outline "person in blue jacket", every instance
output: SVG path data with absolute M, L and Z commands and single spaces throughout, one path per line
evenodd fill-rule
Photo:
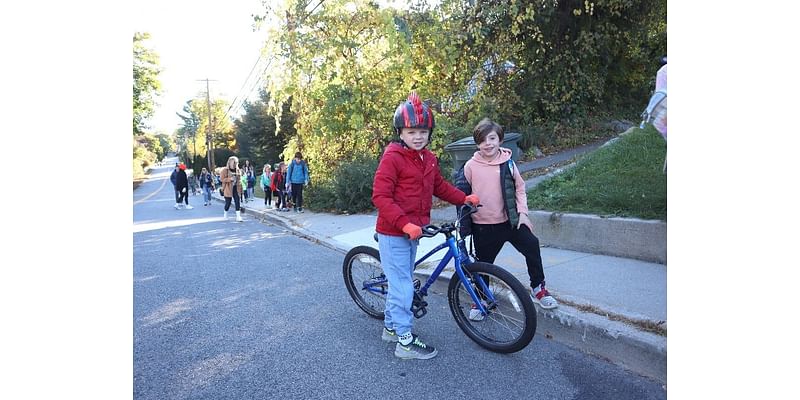
M 174 169 L 171 174 L 170 176 L 170 180 L 173 186 L 176 204 L 181 202 L 180 201 L 180 194 L 177 187 L 176 182 L 177 184 L 177 174 L 179 170 L 179 163 L 176 163 Z
M 291 194 L 295 212 L 303 213 L 303 187 L 309 183 L 309 173 L 307 164 L 303 158 L 302 153 L 298 151 L 295 154 L 295 158 L 291 161 L 287 171 L 287 180 L 291 185 Z
M 255 200 L 254 193 L 254 189 L 256 181 L 255 178 L 254 174 L 252 171 L 248 171 L 250 172 L 247 172 L 246 180 L 247 202 L 251 202 Z

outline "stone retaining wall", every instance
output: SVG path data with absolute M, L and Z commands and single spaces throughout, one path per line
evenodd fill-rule
M 629 218 L 602 218 L 598 216 L 577 214 L 567 214 L 543 211 L 532 211 L 530 215 L 535 228 L 535 233 L 540 240 L 541 245 L 583 252 L 621 257 L 666 264 L 667 260 L 667 223 L 656 220 L 644 220 Z

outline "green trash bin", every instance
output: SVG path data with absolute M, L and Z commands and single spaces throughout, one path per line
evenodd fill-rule
M 460 169 L 473 155 L 477 148 L 477 147 L 472 136 L 460 139 L 445 146 L 444 150 L 451 154 L 453 161 L 453 171 L 454 173 Z M 509 132 L 504 135 L 503 142 L 501 146 L 512 150 L 512 159 L 515 160 L 519 159 L 521 151 L 517 145 L 518 140 L 521 138 L 521 133 Z

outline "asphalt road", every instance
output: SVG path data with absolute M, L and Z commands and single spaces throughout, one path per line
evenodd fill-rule
M 537 335 L 527 348 L 510 356 L 485 351 L 463 334 L 450 316 L 443 287 L 427 298 L 430 312 L 415 322 L 415 331 L 440 351 L 433 360 L 399 360 L 393 356 L 393 345 L 380 340 L 382 322 L 368 317 L 351 300 L 340 276 L 343 254 L 297 237 L 283 229 L 245 217 L 244 223 L 222 220 L 222 207 L 218 202 L 204 208 L 200 195 L 189 198 L 194 210 L 175 210 L 172 186 L 168 179 L 170 166 L 158 169 L 152 178 L 134 191 L 133 278 L 134 299 L 133 318 L 134 399 L 388 398 L 623 399 L 666 399 L 666 392 L 662 385 Z

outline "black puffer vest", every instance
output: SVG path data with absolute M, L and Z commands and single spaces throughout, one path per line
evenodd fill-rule
M 515 165 L 511 159 L 500 165 L 500 176 L 505 212 L 513 229 L 519 224 L 519 215 L 516 204 L 516 185 L 513 172 Z M 453 176 L 454 186 L 463 192 L 467 195 L 472 194 L 471 185 L 465 177 L 463 165 Z M 461 221 L 460 233 L 463 238 L 471 234 L 472 220 L 470 216 Z M 460 207 L 456 205 L 457 213 Z

